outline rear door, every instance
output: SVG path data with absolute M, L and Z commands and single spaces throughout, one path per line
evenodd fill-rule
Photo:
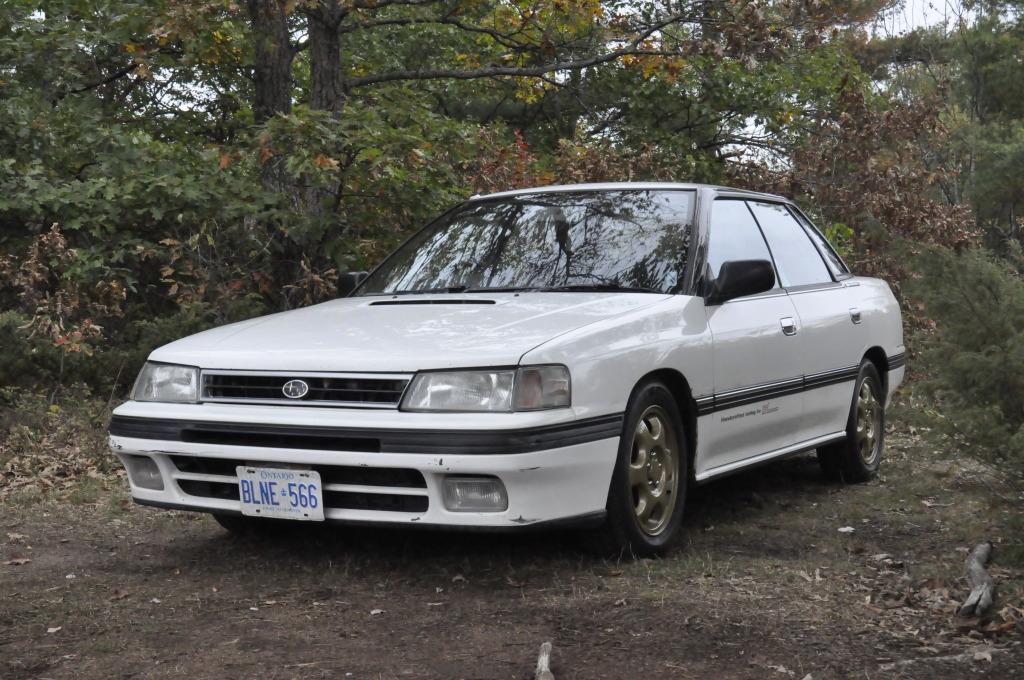
M 708 323 L 713 339 L 714 401 L 701 400 L 705 415 L 700 418 L 700 454 L 695 466 L 697 479 L 702 479 L 726 471 L 752 457 L 779 449 L 795 442 L 794 432 L 800 429 L 802 414 L 802 382 L 797 313 L 786 292 L 777 285 L 775 290 L 706 307 Z M 712 206 L 709 228 L 707 278 L 713 281 L 724 261 L 758 259 L 771 260 L 771 253 L 745 200 L 717 199 Z
M 749 205 L 759 224 L 774 258 L 781 284 L 788 293 L 799 320 L 799 330 L 795 338 L 800 358 L 800 370 L 805 380 L 803 417 L 799 429 L 801 441 L 835 433 L 844 430 L 852 397 L 855 377 L 865 349 L 866 333 L 856 301 L 842 282 L 837 280 L 837 266 L 846 269 L 809 223 L 803 225 L 801 216 L 785 204 L 751 201 Z

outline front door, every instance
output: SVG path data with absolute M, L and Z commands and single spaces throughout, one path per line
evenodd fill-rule
M 753 457 L 780 449 L 796 442 L 793 434 L 800 430 L 803 408 L 801 391 L 803 374 L 798 347 L 800 324 L 797 312 L 785 291 L 777 284 L 774 290 L 705 308 L 713 341 L 714 395 L 712 412 L 700 418 L 699 452 L 694 474 L 701 479 L 725 472 Z M 712 207 L 708 249 L 709 277 L 715 277 L 722 263 L 729 260 L 773 259 L 746 201 L 718 198 Z

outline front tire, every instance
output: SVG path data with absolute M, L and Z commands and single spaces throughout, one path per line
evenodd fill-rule
M 818 448 L 818 460 L 827 478 L 834 481 L 863 482 L 875 477 L 879 469 L 884 450 L 885 412 L 882 382 L 878 372 L 873 363 L 865 359 L 860 366 L 847 424 L 845 441 Z
M 601 548 L 621 555 L 648 556 L 663 553 L 677 532 L 683 515 L 688 478 L 688 445 L 677 402 L 667 387 L 659 381 L 648 381 L 636 389 L 625 414 L 624 427 L 606 506 L 607 519 L 602 531 Z

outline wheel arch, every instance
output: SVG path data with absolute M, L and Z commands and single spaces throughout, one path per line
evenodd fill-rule
M 684 375 L 676 369 L 662 368 L 648 373 L 641 377 L 635 384 L 631 393 L 631 399 L 637 388 L 646 382 L 653 381 L 659 381 L 667 387 L 675 399 L 680 411 L 680 416 L 684 426 L 687 443 L 688 475 L 692 481 L 694 474 L 695 455 L 697 448 L 697 408 L 690 385 Z
M 872 362 L 876 369 L 882 381 L 883 399 L 883 404 L 885 395 L 888 395 L 888 359 L 884 350 L 878 346 L 873 346 L 866 351 L 863 358 Z

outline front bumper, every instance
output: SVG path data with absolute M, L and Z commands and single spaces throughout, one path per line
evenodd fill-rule
M 156 464 L 163 482 L 163 490 L 144 489 L 130 479 L 132 496 L 139 503 L 180 509 L 231 514 L 241 512 L 234 465 L 301 466 L 319 470 L 323 479 L 325 518 L 330 521 L 489 528 L 518 527 L 600 516 L 603 512 L 618 447 L 620 416 L 502 429 L 377 428 L 353 425 L 366 420 L 357 414 L 320 411 L 319 425 L 266 424 L 275 420 L 256 417 L 245 407 L 176 407 L 157 419 L 152 408 L 128 405 L 117 410 L 111 425 L 110 447 L 126 466 L 132 456 L 146 456 Z M 507 489 L 508 509 L 501 512 L 455 512 L 445 509 L 441 483 L 447 475 L 486 475 L 498 477 Z

